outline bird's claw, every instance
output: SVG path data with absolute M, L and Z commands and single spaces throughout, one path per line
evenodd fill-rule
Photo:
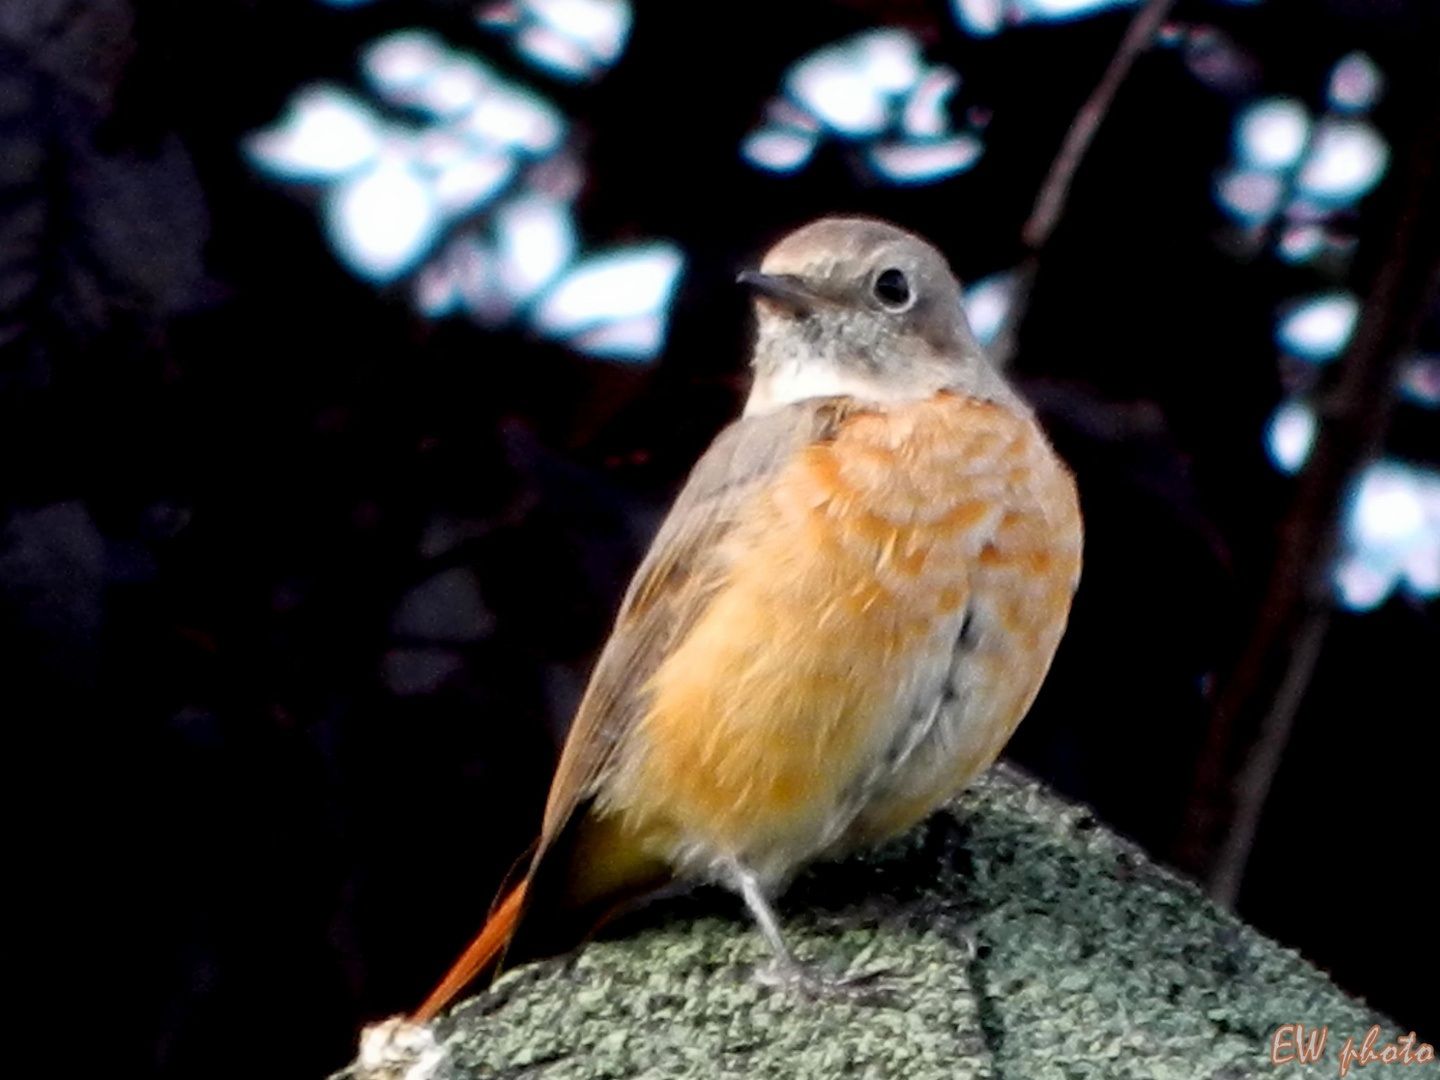
M 834 976 L 821 973 L 795 962 L 787 963 L 776 960 L 770 964 L 756 969 L 754 975 L 757 982 L 767 987 L 794 992 L 806 1000 L 837 1000 L 869 1005 L 895 1007 L 899 1002 L 894 990 L 881 981 L 891 972 L 884 968 L 852 975 Z

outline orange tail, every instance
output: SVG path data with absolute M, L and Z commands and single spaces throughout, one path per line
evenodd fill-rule
M 460 993 L 478 974 L 498 957 L 512 938 L 522 911 L 528 883 L 522 879 L 502 900 L 487 920 L 480 932 L 413 1015 L 412 1019 L 418 1023 L 428 1023 Z

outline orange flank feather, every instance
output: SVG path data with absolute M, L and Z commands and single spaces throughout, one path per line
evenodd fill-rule
M 528 880 L 523 880 L 505 896 L 485 923 L 481 931 L 413 1015 L 415 1023 L 428 1023 L 485 969 L 496 962 L 513 936 L 523 909 L 528 886 Z

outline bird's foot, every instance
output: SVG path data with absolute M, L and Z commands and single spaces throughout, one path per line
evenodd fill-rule
M 756 969 L 753 977 L 761 985 L 794 993 L 807 1000 L 845 1001 L 874 1006 L 897 1007 L 899 1002 L 896 992 L 882 981 L 889 973 L 887 968 L 850 975 L 836 976 L 823 973 L 790 959 L 777 959 L 770 964 Z

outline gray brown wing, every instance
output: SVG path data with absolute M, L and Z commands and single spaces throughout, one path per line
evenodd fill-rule
M 540 854 L 555 840 L 578 805 L 594 794 L 618 746 L 643 713 L 646 684 L 673 643 L 689 631 L 724 582 L 724 567 L 715 552 L 750 502 L 801 446 L 830 438 L 843 419 L 856 410 L 850 399 L 826 398 L 797 403 L 765 415 L 742 418 L 722 431 L 696 464 L 626 591 L 611 635 L 600 656 L 566 742 L 550 790 L 539 847 Z

